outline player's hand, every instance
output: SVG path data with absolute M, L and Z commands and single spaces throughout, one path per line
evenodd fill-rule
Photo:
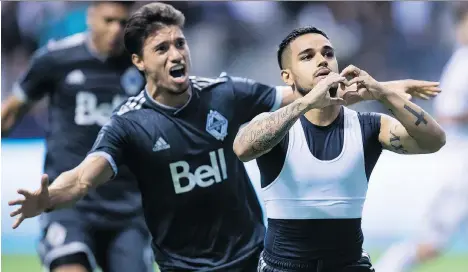
M 418 98 L 422 99 L 427 100 L 434 97 L 438 95 L 441 91 L 439 82 L 426 81 L 410 79 L 406 79 L 404 80 L 400 80 L 387 82 L 384 86 L 395 92 L 408 99 L 409 100 L 413 98 Z
M 363 100 L 379 100 L 391 91 L 373 78 L 365 71 L 358 68 L 352 65 L 350 65 L 343 70 L 340 75 L 344 77 L 348 80 L 348 86 L 356 85 L 356 87 L 348 87 L 342 95 L 343 99 L 350 100 L 352 96 L 359 96 Z
M 307 94 L 303 97 L 304 101 L 308 104 L 310 108 L 323 108 L 332 105 L 340 105 L 345 104 L 345 100 L 339 97 L 331 97 L 329 90 L 332 88 L 338 88 L 338 84 L 347 84 L 346 79 L 338 74 L 331 72 L 325 78 L 321 79 L 315 87 Z
M 42 213 L 48 208 L 49 204 L 49 190 L 48 192 L 49 181 L 48 177 L 45 173 L 41 179 L 41 187 L 37 190 L 33 192 L 22 189 L 20 189 L 16 192 L 24 196 L 24 199 L 19 199 L 7 202 L 10 206 L 21 205 L 17 210 L 13 211 L 10 215 L 12 217 L 19 215 L 12 227 L 15 229 L 22 223 L 24 219 L 34 217 Z

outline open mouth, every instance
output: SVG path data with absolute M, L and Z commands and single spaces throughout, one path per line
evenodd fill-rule
M 184 65 L 180 64 L 179 64 L 172 67 L 169 72 L 172 78 L 173 77 L 175 79 L 179 79 L 184 77 L 186 74 L 186 69 Z

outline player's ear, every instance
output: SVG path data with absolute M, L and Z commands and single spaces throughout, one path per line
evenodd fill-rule
M 293 86 L 294 82 L 294 81 L 292 77 L 291 71 L 289 69 L 285 69 L 281 71 L 281 76 L 284 83 L 289 86 Z
M 142 57 L 141 57 L 137 54 L 132 54 L 131 59 L 132 57 L 132 62 L 137 68 L 139 70 L 143 72 L 144 72 L 144 62 Z

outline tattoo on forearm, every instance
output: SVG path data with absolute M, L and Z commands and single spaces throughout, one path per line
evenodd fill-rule
M 240 137 L 240 142 L 244 144 L 249 144 L 254 152 L 263 152 L 275 146 L 286 134 L 297 119 L 295 116 L 302 111 L 304 106 L 300 104 L 295 104 L 286 107 L 276 112 L 271 113 L 267 118 L 255 121 L 244 128 Z
M 389 140 L 390 140 L 391 143 L 398 141 L 400 141 L 400 137 L 394 134 L 395 133 L 391 130 L 390 132 L 391 136 Z
M 393 110 L 392 109 L 388 109 L 390 113 L 394 116 L 396 116 Z
M 416 127 L 417 125 L 418 127 L 421 122 L 426 125 L 428 124 L 428 121 L 424 118 L 425 116 L 424 111 L 421 111 L 421 113 L 416 112 L 416 111 L 407 105 L 405 103 L 404 108 L 416 117 L 417 119 L 415 123 Z
M 389 140 L 391 145 L 395 152 L 403 154 L 407 154 L 408 153 L 407 149 L 406 151 L 400 141 L 400 136 L 399 136 L 395 134 L 397 127 L 396 125 L 394 128 L 390 130 L 390 135 L 391 135 Z

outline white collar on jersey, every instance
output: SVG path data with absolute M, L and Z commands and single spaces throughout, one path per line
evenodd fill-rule
M 151 101 L 153 103 L 157 105 L 162 108 L 175 111 L 180 110 L 187 106 L 187 105 L 190 101 L 192 97 L 193 93 L 192 93 L 187 101 L 183 106 L 179 107 L 180 108 L 168 106 L 157 101 L 152 97 L 145 86 L 144 92 L 145 91 L 147 95 L 147 96 Z M 190 89 L 190 86 L 189 87 Z

